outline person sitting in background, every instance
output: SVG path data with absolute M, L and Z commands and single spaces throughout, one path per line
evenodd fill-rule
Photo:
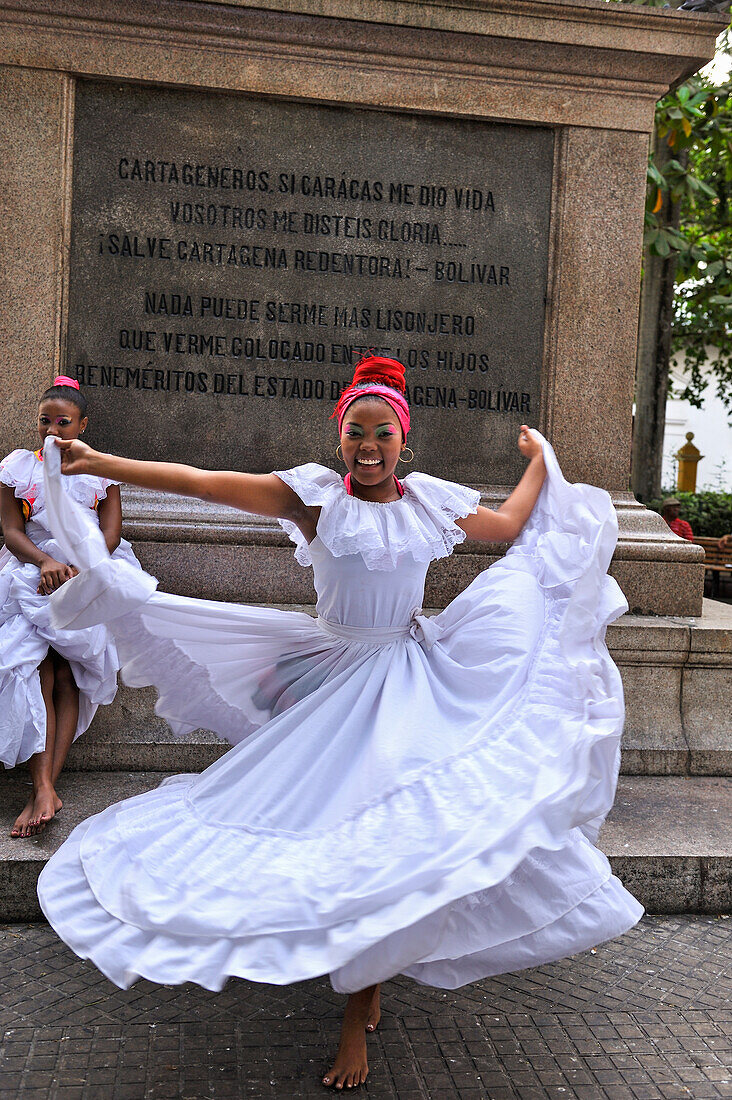
M 681 502 L 675 498 L 669 498 L 664 501 L 661 511 L 661 515 L 673 532 L 686 540 L 693 541 L 694 536 L 690 525 L 687 521 L 680 518 Z
M 717 546 L 720 550 L 732 553 L 732 533 L 728 533 L 718 539 Z

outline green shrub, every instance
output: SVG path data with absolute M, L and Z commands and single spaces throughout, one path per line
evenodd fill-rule
M 648 502 L 647 507 L 660 513 L 663 501 L 669 497 L 677 498 L 681 503 L 680 517 L 690 523 L 695 537 L 719 537 L 732 532 L 732 493 L 711 491 L 695 493 L 669 491 L 663 498 Z

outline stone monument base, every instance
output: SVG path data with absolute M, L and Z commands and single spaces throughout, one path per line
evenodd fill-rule
M 607 637 L 610 652 L 620 669 L 626 695 L 626 722 L 623 737 L 621 771 L 628 775 L 665 776 L 732 776 L 732 722 L 728 700 L 732 697 L 732 606 L 706 599 L 703 613 L 699 618 L 625 615 L 609 627 Z M 197 731 L 181 742 L 154 713 L 154 689 L 134 690 L 121 685 L 113 705 L 100 708 L 88 733 L 72 747 L 67 767 L 81 770 L 198 771 L 213 763 L 229 747 L 208 731 Z M 314 611 L 311 604 L 289 605 L 290 609 Z
M 295 563 L 291 544 L 276 521 L 196 501 L 126 488 L 123 492 L 124 535 L 132 541 L 144 567 L 159 579 L 164 590 L 204 598 L 253 603 L 307 604 L 315 601 L 311 573 Z M 619 521 L 619 539 L 611 569 L 635 615 L 701 615 L 704 572 L 702 548 L 675 536 L 658 514 L 648 511 L 629 493 L 613 494 Z M 473 580 L 475 576 L 505 552 L 506 545 L 467 542 L 459 546 L 450 558 L 433 563 L 428 573 L 424 605 L 442 608 Z M 487 491 L 482 499 L 486 506 L 496 508 L 506 496 Z
M 624 616 L 608 629 L 608 645 L 620 668 L 626 692 L 627 719 L 623 740 L 621 775 L 616 802 L 600 836 L 600 844 L 615 872 L 651 912 L 725 912 L 732 906 L 732 778 L 732 738 L 730 734 L 729 699 L 732 694 L 732 606 L 707 600 L 700 618 Z M 156 786 L 168 773 L 200 770 L 217 760 L 228 747 L 210 732 L 198 730 L 183 739 L 174 738 L 164 722 L 154 715 L 155 692 L 151 689 L 137 691 L 121 686 L 113 705 L 100 708 L 89 732 L 73 746 L 59 789 L 65 801 L 65 811 L 40 843 L 0 840 L 0 919 L 39 920 L 35 883 L 43 864 L 77 822 L 112 803 Z M 28 778 L 23 768 L 0 776 L 0 828 L 6 832 L 23 799 Z M 290 550 L 280 550 L 283 564 Z

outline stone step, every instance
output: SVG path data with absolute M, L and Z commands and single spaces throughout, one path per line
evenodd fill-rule
M 705 599 L 703 615 L 697 619 L 625 615 L 609 627 L 607 639 L 610 651 L 619 665 L 625 689 L 627 716 L 623 740 L 622 769 L 623 774 L 668 775 L 732 775 L 732 635 L 732 606 Z M 198 731 L 181 740 L 173 737 L 165 723 L 154 715 L 155 692 L 151 689 L 135 691 L 122 685 L 112 706 L 100 708 L 90 729 L 73 747 L 66 767 L 77 770 L 199 771 L 215 761 L 228 748 L 212 732 Z M 315 612 L 311 605 L 272 605 L 276 607 Z
M 0 774 L 0 921 L 43 919 L 36 895 L 37 880 L 44 864 L 81 821 L 114 803 L 158 786 L 165 776 L 159 772 L 65 772 L 59 781 L 58 792 L 64 803 L 62 811 L 40 836 L 13 840 L 9 835 L 13 822 L 25 803 L 31 788 L 26 774 L 16 769 Z
M 732 909 L 732 779 L 714 777 L 633 777 L 621 777 L 614 807 L 601 832 L 599 844 L 626 885 L 651 912 L 723 912 Z M 119 772 L 65 773 L 59 786 L 65 808 L 41 836 L 15 841 L 7 836 L 13 820 L 29 791 L 21 772 L 0 775 L 0 921 L 41 919 L 35 891 L 41 867 L 78 822 L 119 800 L 158 786 L 164 776 L 159 772 Z
M 607 645 L 620 670 L 625 693 L 626 720 L 623 738 L 622 771 L 626 774 L 732 776 L 732 650 L 732 605 L 704 598 L 702 615 L 695 618 L 624 615 L 607 629 Z
M 732 908 L 732 779 L 725 777 L 620 776 L 614 807 L 601 831 L 598 844 L 609 859 L 615 873 L 650 912 L 730 912 Z

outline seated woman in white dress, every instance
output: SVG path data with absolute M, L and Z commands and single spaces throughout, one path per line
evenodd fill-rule
M 40 833 L 63 806 L 55 787 L 73 740 L 87 729 L 98 705 L 110 703 L 116 692 L 117 655 L 114 644 L 103 624 L 80 631 L 60 631 L 52 627 L 48 597 L 77 573 L 51 534 L 45 504 L 42 450 L 16 449 L 0 462 L 0 515 L 5 543 L 0 555 L 0 759 L 7 769 L 27 760 L 33 786 L 28 801 L 12 827 L 11 837 L 27 837 Z M 87 510 L 103 534 L 107 550 L 116 558 L 138 565 L 128 543 L 121 539 L 121 508 L 118 484 L 109 479 L 84 473 L 65 482 L 66 491 Z M 83 433 L 87 425 L 86 400 L 75 380 L 61 376 L 41 395 L 36 426 L 42 446 L 48 436 L 71 440 Z
M 395 472 L 410 429 L 402 366 L 373 356 L 362 363 L 336 408 L 346 479 L 315 463 L 267 475 L 209 471 L 98 454 L 77 441 L 47 444 L 45 469 L 53 528 L 82 572 L 52 597 L 54 620 L 66 630 L 104 621 L 115 636 L 126 683 L 158 687 L 157 710 L 179 734 L 203 725 L 226 737 L 235 747 L 202 774 L 177 776 L 155 790 L 113 806 L 77 827 L 38 880 L 40 901 L 51 924 L 72 948 L 124 988 L 141 976 L 166 984 L 190 980 L 218 990 L 230 975 L 278 985 L 329 973 L 334 989 L 348 994 L 339 1049 L 322 1082 L 337 1089 L 358 1086 L 367 1076 L 366 1032 L 379 1022 L 379 983 L 399 972 L 446 989 L 583 950 L 631 928 L 642 912 L 592 843 L 614 797 L 623 715 L 622 685 L 604 643 L 605 628 L 627 605 L 607 571 L 618 532 L 608 493 L 564 482 L 549 444 L 523 425 L 518 442 L 529 464 L 517 487 L 497 512 L 480 507 L 477 491 L 416 472 L 399 481 Z M 277 517 L 295 542 L 297 561 L 314 569 L 318 616 L 184 598 L 155 591 L 156 581 L 110 560 L 88 517 L 60 492 L 62 468 L 194 496 Z M 427 567 L 466 538 L 514 542 L 507 555 L 478 576 L 441 614 L 429 619 L 420 610 Z

